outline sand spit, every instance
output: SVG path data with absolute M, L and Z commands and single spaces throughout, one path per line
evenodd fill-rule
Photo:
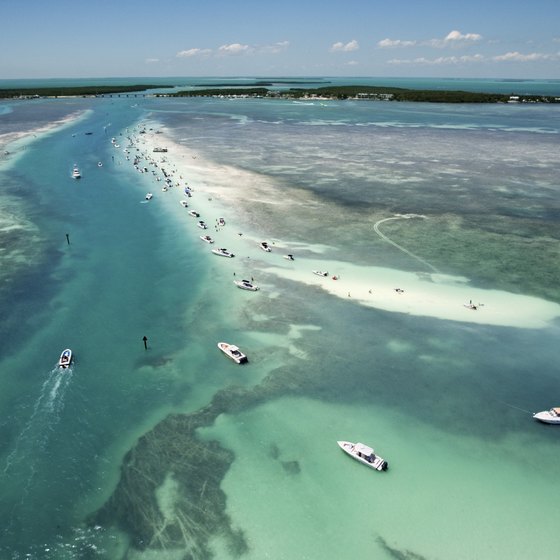
M 216 238 L 216 246 L 225 247 L 244 258 L 243 267 L 247 269 L 258 270 L 284 279 L 319 288 L 337 297 L 362 305 L 386 311 L 468 323 L 534 329 L 547 327 L 560 316 L 560 305 L 534 297 L 470 286 L 467 278 L 448 276 L 437 271 L 417 273 L 351 263 L 340 260 L 321 259 L 326 246 L 310 244 L 304 246 L 305 256 L 298 256 L 303 244 L 292 243 L 287 239 L 274 239 L 272 253 L 265 253 L 257 247 L 260 241 L 259 232 L 249 230 L 239 217 L 248 215 L 251 205 L 256 201 L 277 204 L 282 198 L 275 189 L 272 180 L 247 171 L 206 160 L 199 154 L 179 143 L 157 123 L 152 122 L 139 127 L 144 131 L 129 138 L 139 150 L 141 160 L 149 162 L 161 171 L 164 166 L 175 188 L 163 193 L 173 208 L 179 208 L 178 201 L 184 197 L 184 186 L 192 188 L 192 198 L 188 198 L 189 207 L 197 210 L 209 225 L 208 233 Z M 218 216 L 226 216 L 227 227 L 219 228 L 216 222 Z M 291 261 L 284 258 L 288 254 L 295 254 L 295 259 Z M 322 271 L 328 273 L 322 278 L 313 271 Z M 154 152 L 154 148 L 166 148 L 164 153 Z M 144 171 L 143 163 L 138 163 L 137 168 Z M 217 217 L 212 221 L 208 220 L 208 216 Z
M 63 118 L 53 121 L 41 126 L 24 131 L 20 131 L 0 134 L 0 166 L 5 166 L 14 162 L 14 158 L 22 154 L 28 144 L 55 131 L 75 123 L 80 120 L 84 119 L 92 111 L 88 110 L 82 110 L 70 114 Z

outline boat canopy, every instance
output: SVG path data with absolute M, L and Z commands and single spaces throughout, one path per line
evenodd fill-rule
M 354 450 L 359 453 L 367 457 L 368 457 L 374 454 L 374 450 L 372 448 L 365 445 L 361 443 L 356 443 L 354 447 Z
M 560 407 L 554 407 L 553 406 L 552 411 L 555 413 L 560 416 Z

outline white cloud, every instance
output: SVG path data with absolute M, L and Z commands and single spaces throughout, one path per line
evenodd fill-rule
M 349 66 L 355 66 L 359 65 L 358 61 L 352 60 L 345 63 Z
M 402 40 L 398 39 L 394 40 L 387 38 L 378 42 L 378 46 L 381 48 L 407 47 L 416 45 L 416 41 Z
M 471 33 L 463 34 L 459 31 L 453 30 L 445 37 L 444 41 L 448 42 L 461 41 L 478 41 L 482 39 L 481 35 L 475 33 Z
M 176 57 L 183 58 L 187 58 L 197 56 L 208 55 L 212 52 L 211 49 L 210 49 L 191 48 L 191 49 L 180 51 L 176 54 Z
M 345 44 L 341 42 L 337 42 L 332 45 L 330 49 L 331 52 L 350 52 L 355 51 L 359 49 L 359 45 L 357 40 L 353 40 Z
M 431 39 L 424 44 L 437 48 L 454 47 L 460 47 L 472 42 L 480 41 L 482 39 L 481 35 L 474 33 L 469 33 L 463 34 L 459 31 L 453 29 L 444 39 Z
M 497 62 L 511 61 L 518 62 L 522 62 L 542 60 L 547 60 L 555 57 L 549 54 L 537 53 L 523 54 L 516 51 L 514 52 L 509 52 L 502 55 L 494 56 L 493 60 Z
M 258 52 L 263 53 L 273 54 L 277 54 L 286 50 L 289 46 L 289 41 L 281 41 L 271 45 L 267 45 L 257 48 Z
M 235 43 L 231 44 L 223 45 L 218 48 L 218 53 L 225 55 L 235 55 L 246 54 L 250 52 L 251 48 L 247 45 L 243 45 L 239 43 Z
M 476 55 L 472 55 L 440 57 L 430 59 L 423 57 L 412 59 L 393 59 L 388 61 L 389 64 L 400 65 L 410 64 L 419 65 L 429 65 L 433 66 L 442 65 L 452 65 L 470 63 L 476 63 L 484 61 L 485 57 L 482 55 L 478 54 Z
M 157 58 L 146 58 L 145 61 L 145 63 L 150 64 L 159 62 L 159 59 Z

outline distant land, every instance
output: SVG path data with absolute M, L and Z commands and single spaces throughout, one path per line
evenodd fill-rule
M 143 84 L 111 86 L 107 85 L 84 86 L 24 88 L 0 89 L 0 98 L 74 97 L 88 97 L 127 94 L 153 95 L 160 97 L 256 97 L 302 99 L 334 99 L 338 100 L 353 99 L 418 102 L 445 103 L 560 103 L 560 96 L 525 94 L 515 94 L 473 92 L 457 90 L 430 90 L 356 85 L 292 88 L 285 90 L 277 90 L 266 87 L 285 82 L 281 80 L 261 81 L 234 87 L 229 84 L 208 84 L 202 89 L 196 89 L 167 93 L 144 93 L 151 89 L 175 89 L 174 85 L 147 85 Z M 307 85 L 325 82 L 300 82 Z

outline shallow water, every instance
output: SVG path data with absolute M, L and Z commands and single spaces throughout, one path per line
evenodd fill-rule
M 57 100 L 10 105 L 10 119 L 25 129 L 87 108 L 89 112 L 74 124 L 27 143 L 0 170 L 3 217 L 33 235 L 2 236 L 1 349 L 1 553 L 6 558 L 181 558 L 189 551 L 193 558 L 336 558 L 368 549 L 372 558 L 518 558 L 553 554 L 559 544 L 551 495 L 558 491 L 557 432 L 532 420 L 529 412 L 556 405 L 559 323 L 539 329 L 496 327 L 377 310 L 266 271 L 281 260 L 278 248 L 293 247 L 297 257 L 425 273 L 434 271 L 465 277 L 478 288 L 530 295 L 558 304 L 558 166 L 555 152 L 560 126 L 557 106 L 452 106 L 348 102 L 307 105 L 285 102 L 114 98 L 75 101 L 62 107 Z M 190 206 L 203 208 L 209 225 L 224 214 L 227 226 L 209 232 L 237 253 L 233 260 L 215 258 L 198 238 L 202 232 L 179 205 L 180 188 L 163 193 L 153 174 L 137 173 L 125 152 L 130 134 L 142 149 L 141 123 L 165 131 L 198 157 L 168 153 L 168 167 L 200 163 L 200 170 L 185 178 L 195 190 Z M 391 464 L 387 473 L 371 472 L 339 452 L 337 439 L 359 440 L 376 448 Z M 249 354 L 249 365 L 238 367 L 216 351 L 219 340 L 233 341 Z M 71 371 L 62 374 L 53 368 L 61 349 L 72 347 L 77 358 Z M 262 289 L 255 294 L 234 289 L 233 276 L 254 277 Z M 407 252 L 384 240 L 373 227 L 383 219 L 412 211 L 426 219 L 384 221 L 379 230 Z M 273 243 L 271 255 L 257 249 L 261 238 Z M 82 180 L 69 178 L 73 163 L 80 165 Z

